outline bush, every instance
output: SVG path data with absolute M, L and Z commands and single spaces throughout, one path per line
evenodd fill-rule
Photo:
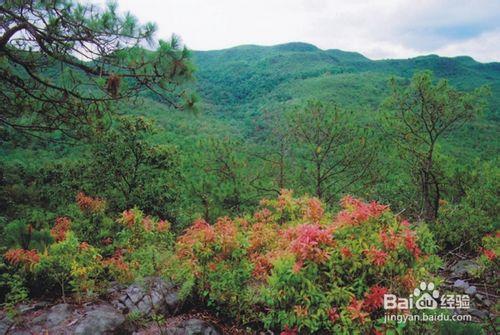
M 459 251 L 475 255 L 481 245 L 483 236 L 494 232 L 500 228 L 500 208 L 498 200 L 500 187 L 500 169 L 493 163 L 482 163 L 469 171 L 455 173 L 454 180 L 449 182 L 457 188 L 454 197 L 459 200 L 451 203 L 442 200 L 438 220 L 430 227 L 433 231 L 440 247 L 445 250 L 457 249 Z
M 209 305 L 217 306 L 219 312 L 246 324 L 259 323 L 266 328 L 310 333 L 314 332 L 343 333 L 356 331 L 365 333 L 383 327 L 380 322 L 383 294 L 389 292 L 403 296 L 408 294 L 420 280 L 428 278 L 431 271 L 436 270 L 440 263 L 434 254 L 436 250 L 432 235 L 424 225 L 412 229 L 407 221 L 403 221 L 391 213 L 388 208 L 375 202 L 365 203 L 351 197 L 345 197 L 342 202 L 342 210 L 335 215 L 325 212 L 322 203 L 314 198 L 293 199 L 291 192 L 285 191 L 275 200 L 262 200 L 260 209 L 254 216 L 234 219 L 221 218 L 212 226 L 202 220 L 196 221 L 178 240 L 176 246 L 176 260 L 189 265 L 195 278 L 194 292 Z
M 72 232 L 67 231 L 61 239 L 49 247 L 46 253 L 42 254 L 39 261 L 35 266 L 34 271 L 40 281 L 44 283 L 46 289 L 49 289 L 57 285 L 64 300 L 68 288 L 77 294 L 77 297 L 94 297 L 102 288 L 102 283 L 103 266 L 101 262 L 102 258 L 97 249 L 84 242 L 80 243 Z

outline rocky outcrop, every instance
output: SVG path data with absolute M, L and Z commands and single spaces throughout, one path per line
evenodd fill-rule
M 222 333 L 217 327 L 210 323 L 206 321 L 198 319 L 190 319 L 183 322 L 177 326 L 167 327 L 165 331 L 166 335 L 221 335 Z
M 181 304 L 177 287 L 157 277 L 150 277 L 139 283 L 135 283 L 127 287 L 116 286 L 109 290 L 109 301 L 97 301 L 81 305 L 63 303 L 52 305 L 42 302 L 20 305 L 16 308 L 18 314 L 13 320 L 5 313 L 0 313 L 0 335 L 9 334 L 66 334 L 89 335 L 122 334 L 131 334 L 134 329 L 126 322 L 127 314 L 133 312 L 142 315 L 146 319 L 154 313 L 167 317 L 173 315 L 179 311 Z M 175 334 L 207 334 L 215 335 L 220 333 L 212 331 L 210 325 L 199 320 L 187 323 L 182 328 L 170 330 Z
M 168 283 L 158 277 L 148 277 L 141 283 L 135 283 L 124 289 L 112 292 L 112 298 L 111 303 L 125 315 L 132 312 L 144 315 L 149 315 L 153 313 L 164 315 L 174 315 L 179 311 L 181 304 L 177 287 L 170 283 Z
M 11 323 L 9 328 L 0 334 L 10 334 L 14 335 L 29 334 L 72 334 L 87 335 L 126 334 L 128 333 L 124 327 L 125 323 L 125 317 L 109 303 L 102 301 L 92 303 L 82 306 L 68 304 L 64 303 L 55 305 L 51 307 L 43 309 L 32 308 L 17 316 Z

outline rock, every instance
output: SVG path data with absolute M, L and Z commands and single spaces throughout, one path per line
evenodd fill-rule
M 123 290 L 116 292 L 112 303 L 117 309 L 126 314 L 132 312 L 138 313 L 144 315 L 148 315 L 154 312 L 164 314 L 175 314 L 180 307 L 181 303 L 178 293 L 178 289 L 172 284 L 165 281 L 158 277 L 149 277 L 145 279 L 143 284 L 135 283 Z
M 190 319 L 183 322 L 179 325 L 174 327 L 169 327 L 165 330 L 167 335 L 222 335 L 222 332 L 215 326 L 203 320 L 197 319 Z
M 47 328 L 51 328 L 60 324 L 66 320 L 70 319 L 72 315 L 73 311 L 73 308 L 69 305 L 65 303 L 61 304 L 59 304 L 52 307 L 48 312 L 46 316 L 46 322 Z
M 9 329 L 10 329 L 13 324 L 13 320 L 5 314 L 0 314 L 0 335 L 5 335 Z
M 74 331 L 74 334 L 79 335 L 100 335 L 118 333 L 124 333 L 120 330 L 125 322 L 124 316 L 112 306 L 106 303 L 99 304 L 87 307 L 87 309 L 82 319 L 78 322 Z
M 485 310 L 475 309 L 476 308 L 472 308 L 468 310 L 468 312 L 469 314 L 476 317 L 480 319 L 485 319 L 489 317 L 489 312 Z
M 483 305 L 485 305 L 487 307 L 491 307 L 493 304 L 494 303 L 490 300 L 488 299 L 484 299 L 486 300 L 482 301 Z
M 471 275 L 476 271 L 478 270 L 480 266 L 474 261 L 472 260 L 459 260 L 452 268 L 452 276 L 455 277 L 461 278 L 465 276 L 466 275 Z
M 477 290 L 478 289 L 474 286 L 471 286 L 467 288 L 464 292 L 466 294 L 472 297 L 476 294 Z
M 492 301 L 487 298 L 482 294 L 477 293 L 475 296 L 476 299 L 483 305 L 487 307 L 491 307 L 493 303 Z
M 165 301 L 167 305 L 169 310 L 175 312 L 178 310 L 181 303 L 182 302 L 179 296 L 178 291 L 172 291 L 165 296 Z
M 457 279 L 454 283 L 453 287 L 461 290 L 464 291 L 469 288 L 469 284 L 465 281 L 460 279 Z

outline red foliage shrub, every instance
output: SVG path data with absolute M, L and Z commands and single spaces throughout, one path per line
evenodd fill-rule
M 491 261 L 495 260 L 496 256 L 496 254 L 494 250 L 491 250 L 481 247 L 480 250 L 484 256 L 485 256 Z
M 304 211 L 304 219 L 313 223 L 318 224 L 322 218 L 324 214 L 324 210 L 320 201 L 316 198 L 309 198 L 311 199 L 307 200 L 307 204 Z
M 357 300 L 356 298 L 352 298 L 351 303 L 347 306 L 347 310 L 350 316 L 351 320 L 358 320 L 359 322 L 364 323 L 366 318 L 368 317 L 368 313 L 364 312 L 363 309 L 364 301 L 362 300 Z
M 387 253 L 383 251 L 376 248 L 376 247 L 373 246 L 369 249 L 363 250 L 366 255 L 374 265 L 378 266 L 382 266 L 386 263 L 388 255 Z
M 31 266 L 37 264 L 40 260 L 40 256 L 36 250 L 14 249 L 9 249 L 4 255 L 5 259 L 10 263 L 14 265 L 23 264 L 21 265 Z
M 365 203 L 358 199 L 356 199 L 350 196 L 346 196 L 342 199 L 341 204 L 344 209 L 340 212 L 338 214 L 336 218 L 336 222 L 343 224 L 357 225 L 371 218 L 377 218 L 384 212 L 388 209 L 389 206 L 381 205 L 374 201 L 369 203 Z
M 328 319 L 333 323 L 334 323 L 340 318 L 340 314 L 338 313 L 338 309 L 334 307 L 333 307 L 328 310 Z
M 404 235 L 405 245 L 408 251 L 412 253 L 416 260 L 417 259 L 418 259 L 421 254 L 421 251 L 416 242 L 416 238 L 415 233 L 408 229 L 404 232 Z
M 365 293 L 365 297 L 363 307 L 365 311 L 371 312 L 380 308 L 383 306 L 383 299 L 384 295 L 388 292 L 387 288 L 376 285 L 370 288 L 368 292 Z
M 135 214 L 133 210 L 126 210 L 122 212 L 122 216 L 120 220 L 119 221 L 129 228 L 133 226 L 135 222 Z
M 298 262 L 302 262 L 308 260 L 319 263 L 323 263 L 328 259 L 329 255 L 326 249 L 327 246 L 333 246 L 333 239 L 331 231 L 328 229 L 324 229 L 316 224 L 304 224 L 296 227 L 292 227 L 285 231 L 284 235 L 290 242 L 290 250 L 296 255 Z
M 71 226 L 71 220 L 68 218 L 64 217 L 60 217 L 56 219 L 54 227 L 51 229 L 50 233 L 56 242 L 59 242 L 65 239 L 66 237 L 67 232 L 70 230 Z
M 86 195 L 82 192 L 79 192 L 76 197 L 76 201 L 81 211 L 91 213 L 99 213 L 104 211 L 106 206 L 106 202 L 103 200 L 99 198 L 94 198 Z
M 285 326 L 285 329 L 279 334 L 282 335 L 298 335 L 298 331 L 297 328 L 290 328 L 287 326 Z

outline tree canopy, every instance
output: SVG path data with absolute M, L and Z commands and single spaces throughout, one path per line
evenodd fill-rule
M 4 1 L 0 6 L 0 128 L 32 132 L 60 130 L 69 135 L 82 135 L 87 125 L 97 125 L 101 127 L 111 114 L 114 101 L 135 97 L 143 90 L 148 90 L 150 94 L 176 108 L 192 107 L 194 102 L 181 84 L 191 77 L 192 71 L 188 51 L 175 36 L 168 42 L 154 40 L 155 24 L 139 24 L 136 18 L 128 13 L 124 15 L 119 14 L 116 4 L 111 3 L 104 9 L 95 6 L 64 0 L 35 1 L 31 0 Z M 146 46 L 155 47 L 154 51 L 145 49 Z

